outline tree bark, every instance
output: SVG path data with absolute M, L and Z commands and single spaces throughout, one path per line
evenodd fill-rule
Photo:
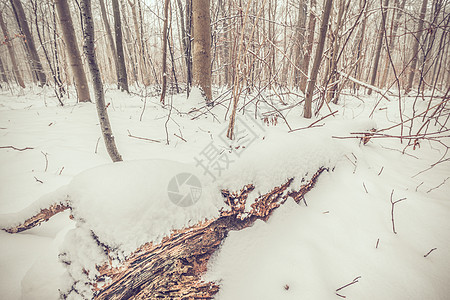
M 96 102 L 97 112 L 100 122 L 101 129 L 107 151 L 113 162 L 122 161 L 122 158 L 117 149 L 109 120 L 108 114 L 105 105 L 103 85 L 96 57 L 94 41 L 95 41 L 94 32 L 94 26 L 91 8 L 91 0 L 81 0 L 80 4 L 83 17 L 84 33 L 84 50 L 88 63 L 92 79 Z
M 302 63 L 306 54 L 305 40 L 306 28 L 305 29 L 306 23 L 306 17 L 307 9 L 306 0 L 302 0 L 299 4 L 298 17 L 296 30 L 295 34 L 296 36 L 295 57 L 296 65 L 299 69 L 296 68 L 294 72 L 294 84 L 297 85 L 300 83 L 302 77 L 306 77 L 304 76 L 308 74 L 302 71 Z M 286 37 L 285 40 L 286 43 Z
M 118 65 L 118 85 L 120 90 L 123 91 L 129 92 L 127 73 L 125 62 L 123 45 L 122 38 L 122 28 L 120 14 L 120 10 L 118 0 L 112 0 L 113 13 L 114 19 L 114 25 L 116 41 L 115 41 L 117 57 Z
M 387 14 L 387 8 L 389 4 L 389 0 L 384 0 L 383 5 L 383 7 L 381 7 L 381 11 L 382 17 L 380 23 L 379 33 L 378 33 L 376 50 L 372 70 L 371 76 L 370 85 L 374 85 L 377 75 L 380 56 L 383 43 L 384 32 L 385 30 L 385 25 Z M 372 91 L 372 89 L 367 90 L 368 95 L 371 95 Z
M 193 33 L 194 37 L 193 42 L 193 85 L 201 88 L 205 96 L 207 104 L 212 101 L 211 78 L 211 52 L 210 54 L 211 43 L 210 8 L 210 0 L 192 0 L 193 24 Z
M 113 56 L 114 65 L 116 73 L 116 79 L 118 83 L 119 73 L 119 64 L 118 62 L 116 48 L 111 29 L 108 19 L 104 2 L 104 0 L 99 0 L 100 7 L 101 11 L 101 14 L 106 33 L 107 38 L 109 47 Z
M 6 24 L 3 19 L 2 13 L 0 10 L 0 26 L 2 30 L 4 38 L 4 43 L 6 44 L 11 62 L 14 75 L 16 79 L 18 84 L 23 88 L 25 88 L 25 85 L 17 64 L 16 57 L 13 45 L 10 39 L 10 37 Z
M 407 83 L 405 89 L 405 93 L 409 93 L 410 89 L 411 90 L 414 78 L 416 66 L 418 61 L 418 58 L 420 42 L 423 31 L 423 27 L 426 11 L 428 0 L 423 0 L 419 18 L 419 21 L 417 31 L 417 35 L 414 40 L 412 51 L 412 56 L 409 74 L 408 73 L 408 78 Z
M 74 80 L 79 102 L 90 102 L 90 96 L 89 89 L 85 72 L 83 68 L 83 65 L 79 49 L 78 48 L 76 36 L 72 21 L 68 4 L 67 0 L 55 0 L 55 4 L 57 9 L 63 35 L 64 42 L 66 47 L 71 68 L 74 75 Z
M 162 42 L 163 46 L 162 67 L 162 90 L 160 100 L 160 102 L 164 104 L 166 92 L 167 84 L 167 54 L 168 32 L 168 16 L 169 0 L 165 0 L 164 9 L 164 13 L 163 34 L 163 38 Z
M 328 25 L 329 18 L 331 10 L 332 4 L 332 0 L 325 0 L 324 7 L 322 17 L 321 27 L 320 28 L 318 44 L 316 49 L 315 56 L 313 64 L 309 78 L 306 90 L 304 109 L 304 118 L 312 118 L 312 98 L 315 85 L 317 78 L 318 72 L 322 58 L 326 36 Z
M 34 41 L 30 31 L 22 5 L 20 0 L 9 0 L 17 16 L 17 21 L 19 27 L 23 33 L 26 39 L 25 41 L 27 50 L 29 53 L 33 70 L 32 71 L 36 73 L 40 86 L 46 85 L 46 76 L 43 69 Z
M 316 4 L 316 0 L 311 0 L 310 2 L 308 22 L 307 35 L 306 43 L 304 46 L 305 50 L 304 52 L 303 61 L 301 65 L 301 70 L 306 76 L 301 76 L 300 79 L 299 88 L 304 94 L 306 90 L 307 81 L 308 77 L 309 66 L 314 39 L 314 35 L 316 20 L 315 12 L 314 11 Z

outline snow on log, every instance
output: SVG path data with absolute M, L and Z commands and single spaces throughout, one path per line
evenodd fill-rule
M 256 188 L 251 184 L 246 185 L 239 192 L 221 191 L 228 206 L 227 210 L 222 210 L 219 217 L 181 230 L 177 230 L 157 244 L 149 243 L 142 246 L 131 255 L 118 267 L 113 267 L 110 262 L 97 267 L 100 274 L 93 283 L 94 299 L 211 299 L 218 292 L 219 287 L 215 282 L 202 282 L 202 275 L 206 272 L 208 260 L 218 248 L 231 230 L 240 230 L 250 226 L 258 219 L 267 220 L 273 211 L 291 197 L 298 203 L 306 193 L 313 188 L 320 174 L 327 169 L 321 167 L 311 178 L 296 191 L 288 190 L 294 178 L 289 179 L 283 184 L 274 188 L 269 192 L 256 198 L 249 212 L 244 211 L 249 193 Z
M 48 221 L 52 217 L 58 213 L 69 209 L 69 204 L 58 203 L 50 206 L 51 207 L 41 209 L 39 213 L 31 217 L 26 220 L 21 224 L 13 227 L 7 228 L 3 228 L 3 230 L 9 233 L 16 233 L 24 231 L 40 225 L 42 223 Z

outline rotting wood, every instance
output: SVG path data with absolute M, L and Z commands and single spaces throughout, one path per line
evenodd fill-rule
M 297 191 L 288 191 L 289 186 L 294 182 L 292 178 L 264 195 L 257 197 L 251 207 L 250 212 L 245 212 L 246 203 L 249 195 L 255 188 L 253 184 L 245 185 L 239 192 L 221 191 L 225 202 L 228 206 L 228 210 L 221 210 L 219 218 L 199 223 L 191 227 L 173 232 L 170 236 L 163 239 L 161 243 L 157 244 L 148 243 L 142 246 L 123 262 L 120 268 L 115 268 L 107 264 L 98 267 L 100 275 L 93 285 L 95 293 L 95 299 L 212 299 L 220 288 L 216 283 L 202 281 L 202 275 L 206 272 L 209 259 L 219 247 L 230 231 L 243 229 L 249 227 L 258 219 L 267 220 L 273 211 L 291 197 L 298 203 L 306 193 L 313 188 L 320 174 L 327 169 L 321 168 Z
M 14 227 L 10 228 L 4 228 L 3 230 L 9 233 L 16 233 L 24 231 L 40 225 L 40 224 L 49 220 L 53 216 L 60 212 L 64 211 L 69 208 L 70 208 L 68 204 L 58 203 L 54 204 L 47 208 L 41 209 L 39 213 L 32 217 L 27 219 L 24 223 Z

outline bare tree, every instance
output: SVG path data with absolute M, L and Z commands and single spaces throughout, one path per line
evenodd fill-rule
M 370 85 L 374 86 L 377 75 L 380 56 L 383 43 L 383 39 L 385 28 L 386 14 L 387 8 L 389 4 L 389 0 L 384 0 L 381 10 L 382 17 L 380 22 L 380 26 L 378 34 L 377 41 L 376 50 L 373 65 L 371 74 Z M 367 92 L 369 96 L 372 92 L 372 89 L 369 88 Z
M 207 103 L 212 102 L 211 79 L 211 52 L 210 54 L 211 43 L 210 8 L 210 0 L 192 0 L 193 24 L 193 33 L 194 37 L 193 42 L 193 85 L 201 88 L 205 95 Z
M 117 57 L 117 53 L 116 48 L 111 29 L 108 19 L 104 2 L 104 0 L 99 0 L 100 7 L 101 11 L 101 14 L 108 42 L 108 45 L 111 51 L 113 58 L 115 68 L 116 72 L 116 79 L 118 83 L 119 73 L 119 65 Z
M 78 98 L 79 102 L 90 102 L 90 95 L 85 72 L 83 68 L 83 65 L 77 43 L 75 32 L 73 25 L 67 0 L 54 0 L 57 9 L 64 41 L 68 55 L 69 60 L 74 76 L 74 80 L 77 91 Z
M 4 43 L 6 44 L 11 62 L 14 75 L 16 79 L 18 84 L 23 88 L 25 88 L 25 85 L 21 74 L 18 67 L 16 59 L 15 51 L 8 31 L 7 26 L 3 19 L 2 13 L 0 10 L 0 26 L 2 30 L 4 38 Z
M 423 27 L 426 11 L 428 0 L 423 0 L 419 18 L 419 21 L 417 30 L 417 34 L 414 38 L 412 50 L 412 56 L 409 74 L 408 75 L 408 79 L 406 84 L 405 91 L 407 93 L 411 90 L 418 60 L 419 49 L 421 37 L 423 32 Z
M 84 33 L 84 50 L 88 63 L 92 78 L 95 96 L 97 111 L 103 136 L 107 151 L 113 162 L 122 161 L 122 158 L 117 149 L 109 120 L 108 114 L 105 105 L 103 85 L 96 57 L 94 41 L 95 41 L 94 30 L 94 26 L 91 8 L 91 0 L 81 0 L 80 4 L 83 17 Z
M 43 69 L 34 41 L 30 31 L 23 7 L 20 0 L 10 0 L 10 2 L 14 11 L 18 25 L 20 29 L 24 35 L 26 40 L 25 41 L 26 47 L 30 57 L 33 70 L 31 71 L 35 72 L 41 86 L 46 85 L 46 76 Z
M 167 54 L 168 32 L 168 16 L 169 0 L 165 0 L 164 9 L 164 15 L 163 36 L 163 40 L 162 67 L 162 90 L 161 95 L 160 102 L 164 104 L 166 91 L 167 83 Z
M 332 4 L 332 0 L 325 0 L 324 5 L 318 43 L 316 50 L 313 65 L 309 77 L 306 90 L 304 109 L 304 118 L 312 118 L 312 101 L 313 93 L 315 85 L 317 78 L 318 72 L 322 58 L 326 36 L 328 25 Z
M 120 10 L 118 0 L 112 0 L 113 13 L 114 19 L 114 25 L 116 41 L 115 41 L 117 57 L 118 65 L 118 85 L 120 90 L 129 92 L 127 73 L 125 62 L 124 51 L 122 39 L 122 27 L 120 14 Z
M 303 59 L 301 66 L 301 71 L 306 75 L 308 75 L 308 71 L 314 39 L 314 34 L 315 28 L 316 18 L 314 10 L 316 5 L 316 0 L 310 0 L 309 11 L 308 24 L 307 31 L 307 35 L 304 54 Z M 299 86 L 301 91 L 305 94 L 307 81 L 307 76 L 301 76 Z

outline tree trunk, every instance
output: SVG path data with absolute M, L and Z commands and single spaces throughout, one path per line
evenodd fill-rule
M 306 75 L 308 75 L 309 66 L 314 39 L 314 35 L 316 19 L 315 12 L 316 0 L 311 0 L 310 3 L 309 11 L 308 24 L 306 44 L 304 45 L 305 49 L 302 63 L 300 68 L 302 72 Z M 308 76 L 301 76 L 299 86 L 301 91 L 305 94 L 307 82 Z
M 43 69 L 39 56 L 37 52 L 33 37 L 32 37 L 24 11 L 20 0 L 9 0 L 12 6 L 17 17 L 17 21 L 19 27 L 23 33 L 26 39 L 26 47 L 30 57 L 33 70 L 32 71 L 36 73 L 40 86 L 46 85 L 46 76 Z
M 420 42 L 423 30 L 423 27 L 426 11 L 428 0 L 423 0 L 421 9 L 417 31 L 417 36 L 415 37 L 413 46 L 412 51 L 412 56 L 410 70 L 406 87 L 405 88 L 405 93 L 409 93 L 412 87 L 413 82 L 417 64 L 419 51 Z
M 55 4 L 57 9 L 63 35 L 64 42 L 66 47 L 70 64 L 74 77 L 74 81 L 76 88 L 79 102 L 90 102 L 90 95 L 85 72 L 83 68 L 83 65 L 80 53 L 78 48 L 76 36 L 73 25 L 67 0 L 55 0 Z
M 205 96 L 207 104 L 212 101 L 211 78 L 211 56 L 210 52 L 211 44 L 210 5 L 210 0 L 192 0 L 193 24 L 193 33 L 194 37 L 193 50 L 193 85 L 201 88 Z
M 385 25 L 387 13 L 387 8 L 389 4 L 389 0 L 384 0 L 383 7 L 381 7 L 381 12 L 382 16 L 378 35 L 375 56 L 373 64 L 370 82 L 370 85 L 374 85 L 377 75 L 380 56 L 383 43 L 383 39 L 385 30 Z M 368 95 L 371 95 L 372 91 L 372 89 L 367 90 Z
M 116 73 L 116 79 L 118 83 L 119 73 L 119 64 L 118 62 L 116 48 L 111 29 L 108 19 L 104 2 L 104 0 L 99 0 L 102 18 L 106 33 L 107 38 L 108 40 L 108 44 L 113 56 L 114 65 Z
M 294 84 L 297 85 L 300 83 L 302 77 L 306 77 L 307 73 L 303 72 L 302 67 L 302 63 L 306 54 L 305 53 L 305 41 L 306 27 L 305 29 L 306 21 L 306 11 L 307 9 L 306 0 L 304 0 L 299 3 L 299 7 L 297 25 L 296 31 L 295 33 L 297 41 L 295 47 L 296 51 L 295 52 L 295 59 L 296 65 L 299 69 L 296 68 L 294 72 Z M 287 37 L 284 41 L 286 42 Z
M 114 25 L 116 41 L 115 41 L 118 65 L 118 85 L 120 90 L 129 92 L 127 73 L 125 62 L 123 45 L 122 38 L 122 28 L 120 14 L 120 10 L 118 0 L 112 0 L 113 13 L 114 19 Z
M 0 10 L 0 26 L 2 30 L 4 38 L 4 43 L 6 44 L 11 62 L 14 75 L 16 79 L 18 84 L 23 88 L 25 88 L 25 85 L 17 64 L 16 57 L 13 45 L 10 39 L 10 37 L 6 24 L 3 19 L 2 13 Z
M 8 83 L 8 79 L 7 78 L 6 73 L 3 63 L 0 56 L 0 81 L 3 82 Z M 1 84 L 0 87 L 1 89 Z
M 164 13 L 163 34 L 163 38 L 162 42 L 163 46 L 162 69 L 162 90 L 160 100 L 160 102 L 164 104 L 167 85 L 167 54 L 168 32 L 168 16 L 169 0 L 165 0 L 164 7 Z
M 406 0 L 402 0 L 401 4 L 396 1 L 397 3 L 398 9 L 395 9 L 394 12 L 398 12 L 394 20 L 394 13 L 393 16 L 393 27 L 390 35 L 389 42 L 387 49 L 390 51 L 394 50 L 393 49 L 394 43 L 397 33 L 400 21 L 401 16 L 402 18 L 404 8 L 406 3 Z M 388 76 L 390 67 L 389 66 L 389 59 L 386 59 L 383 75 L 380 83 L 380 87 L 383 88 L 386 84 L 386 83 Z
M 329 18 L 331 10 L 332 4 L 332 0 L 326 0 L 324 4 L 324 8 L 322 18 L 321 26 L 320 28 L 318 44 L 316 49 L 315 56 L 313 64 L 309 78 L 306 90 L 304 109 L 304 118 L 312 118 L 312 101 L 313 93 L 315 85 L 317 78 L 318 72 L 322 58 L 326 36 L 328 25 Z
M 113 162 L 122 161 L 122 158 L 117 149 L 109 120 L 108 114 L 105 105 L 103 85 L 96 57 L 94 41 L 95 41 L 94 32 L 94 26 L 91 8 L 91 0 L 81 0 L 80 3 L 83 17 L 84 33 L 84 50 L 88 63 L 91 74 L 95 96 L 97 111 L 103 136 L 107 151 Z

